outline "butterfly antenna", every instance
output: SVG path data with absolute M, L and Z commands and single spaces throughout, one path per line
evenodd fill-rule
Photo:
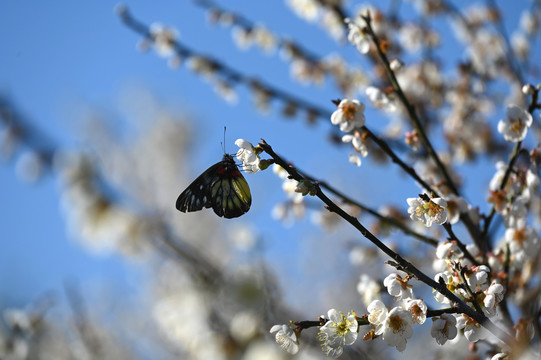
M 224 126 L 223 142 L 221 143 L 222 145 L 222 147 L 224 154 L 226 153 L 225 148 L 225 140 L 226 130 L 226 126 Z

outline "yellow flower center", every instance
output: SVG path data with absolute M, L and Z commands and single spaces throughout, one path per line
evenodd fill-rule
M 519 118 L 514 118 L 516 119 L 510 119 L 511 121 L 510 129 L 513 133 L 518 134 L 520 134 L 522 131 L 524 127 L 522 123 Z
M 513 238 L 516 241 L 520 244 L 522 245 L 523 243 L 527 238 L 527 236 L 525 232 L 525 229 L 519 229 L 515 231 Z
M 342 108 L 342 111 L 346 119 L 349 121 L 353 120 L 355 117 L 357 110 L 356 106 L 354 104 L 350 104 L 345 106 Z
M 420 307 L 417 304 L 413 306 L 410 311 L 415 318 L 418 318 L 422 316 L 423 312 Z
M 396 332 L 402 328 L 403 322 L 402 318 L 398 315 L 394 315 L 390 317 L 389 322 L 390 327 Z
M 431 201 L 424 204 L 423 205 L 424 210 L 428 213 L 430 217 L 433 217 L 440 213 L 444 212 L 445 209 L 432 201 Z

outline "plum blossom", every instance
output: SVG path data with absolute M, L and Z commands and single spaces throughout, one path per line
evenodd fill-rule
M 328 311 L 328 316 L 329 320 L 322 327 L 321 325 L 318 335 L 321 342 L 322 340 L 322 347 L 327 356 L 333 357 L 337 357 L 342 354 L 344 345 L 350 345 L 354 343 L 357 338 L 358 332 L 358 323 L 353 312 L 351 312 L 346 316 L 333 308 Z
M 364 91 L 373 105 L 384 110 L 384 111 L 393 112 L 397 110 L 397 108 L 395 104 L 383 91 L 376 87 L 370 86 Z
M 489 278 L 490 270 L 485 264 L 480 266 L 471 266 L 471 272 L 466 274 L 468 284 L 473 292 L 475 292 L 479 290 L 483 291 L 487 289 L 489 285 Z
M 464 255 L 455 242 L 451 241 L 446 241 L 438 244 L 436 251 L 436 257 L 440 259 L 455 261 L 460 260 Z
M 408 211 L 412 220 L 416 220 L 422 222 L 426 227 L 430 227 L 434 223 L 441 225 L 446 222 L 448 217 L 446 208 L 448 203 L 442 198 L 433 198 L 428 201 L 421 198 L 408 198 L 407 202 L 409 206 Z
M 413 322 L 412 314 L 410 312 L 399 307 L 394 307 L 388 314 L 381 329 L 382 338 L 389 346 L 395 346 L 397 350 L 401 352 L 405 350 L 407 341 L 413 334 L 412 326 Z
M 331 116 L 331 121 L 333 125 L 340 125 L 340 130 L 344 132 L 348 132 L 360 127 L 364 126 L 365 122 L 364 110 L 365 108 L 364 104 L 357 100 L 344 99 L 338 104 L 338 108 Z
M 431 335 L 436 341 L 440 345 L 444 345 L 447 341 L 455 338 L 458 332 L 457 329 L 457 320 L 453 315 L 449 314 L 442 314 L 441 316 L 432 318 L 433 323 L 431 330 Z
M 357 20 L 352 20 L 348 18 L 344 20 L 348 26 L 348 41 L 357 47 L 358 51 L 363 54 L 367 54 L 370 49 L 370 40 L 367 35 L 363 32 L 362 28 L 364 27 L 364 21 L 359 16 Z
M 524 219 L 520 220 L 515 222 L 514 226 L 507 228 L 505 234 L 505 239 L 509 246 L 512 257 L 512 261 L 517 263 L 514 265 L 522 265 L 525 261 L 536 257 L 540 248 L 540 241 L 539 236 L 533 228 L 526 225 Z
M 476 342 L 483 339 L 488 335 L 487 330 L 478 323 L 473 319 L 467 315 L 461 314 L 457 321 L 457 329 L 463 329 L 465 337 L 471 342 Z
M 465 199 L 453 194 L 446 196 L 446 197 L 448 217 L 449 224 L 454 224 L 458 222 L 460 218 L 461 213 L 466 213 L 468 210 L 468 205 Z
M 437 274 L 436 274 L 434 278 L 436 282 L 440 283 L 442 280 L 446 285 L 446 287 L 452 291 L 458 296 L 464 298 L 467 296 L 466 292 L 458 286 L 460 282 L 459 279 L 455 278 L 452 272 L 446 270 L 442 272 Z M 434 296 L 435 300 L 442 304 L 446 304 L 451 303 L 449 299 L 439 292 L 436 292 Z
M 412 286 L 408 284 L 409 278 L 402 278 L 399 274 L 393 273 L 385 278 L 383 283 L 385 287 L 387 287 L 389 294 L 399 299 L 403 299 L 414 298 L 414 295 L 412 290 Z
M 512 105 L 507 108 L 506 118 L 501 120 L 498 124 L 498 130 L 504 137 L 506 141 L 513 142 L 517 142 L 522 141 L 525 137 L 528 129 L 532 124 L 533 120 L 531 114 L 527 111 L 520 108 L 514 105 Z
M 354 164 L 359 167 L 362 163 L 362 159 L 358 155 L 354 153 L 350 153 L 348 157 L 349 162 L 353 164 Z
M 296 14 L 298 16 L 308 21 L 314 21 L 318 18 L 319 10 L 319 6 L 317 1 L 313 0 L 287 0 L 287 4 Z
M 406 145 L 410 146 L 413 151 L 415 152 L 419 151 L 422 147 L 422 143 L 418 134 L 416 130 L 412 130 L 405 133 L 405 141 Z
M 380 284 L 366 274 L 362 274 L 358 283 L 357 284 L 357 290 L 362 297 L 363 303 L 367 305 L 371 303 L 372 301 L 380 299 L 380 289 L 381 291 Z
M 373 300 L 367 307 L 367 311 L 369 312 L 368 319 L 371 325 L 376 325 L 376 334 L 381 334 L 381 327 L 388 314 L 388 310 L 384 303 L 380 300 Z
M 354 131 L 354 133 L 352 134 L 347 134 L 342 137 L 342 142 L 346 143 L 347 142 L 351 142 L 355 151 L 359 153 L 362 157 L 366 157 L 368 154 L 368 148 L 363 141 L 362 137 L 359 131 Z
M 287 325 L 274 325 L 270 330 L 270 334 L 275 333 L 275 339 L 282 349 L 287 352 L 291 354 L 296 354 L 299 349 L 299 343 L 296 332 Z
M 492 282 L 492 284 L 484 291 L 485 297 L 483 301 L 484 306 L 486 311 L 489 316 L 494 315 L 496 311 L 496 306 L 503 300 L 504 294 L 504 287 L 500 284 L 496 282 Z
M 152 23 L 149 30 L 152 38 L 154 47 L 157 54 L 162 57 L 167 57 L 171 56 L 175 54 L 175 42 L 178 38 L 179 34 L 177 30 L 173 28 L 165 26 L 159 23 Z
M 426 321 L 426 314 L 428 309 L 426 303 L 421 299 L 407 299 L 405 304 L 404 309 L 410 312 L 412 316 L 412 326 L 421 325 Z
M 260 157 L 255 148 L 251 143 L 243 139 L 236 139 L 235 144 L 240 148 L 236 155 L 237 159 L 243 163 L 243 169 L 246 173 L 253 174 L 259 171 Z

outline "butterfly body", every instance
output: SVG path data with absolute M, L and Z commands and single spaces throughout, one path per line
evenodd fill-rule
M 212 166 L 204 172 L 187 187 L 179 196 L 176 202 L 176 208 L 182 212 L 189 212 L 198 211 L 204 208 L 212 208 L 218 216 L 228 218 L 233 218 L 241 216 L 249 210 L 251 205 L 251 195 L 249 187 L 246 181 L 235 163 L 233 156 L 225 154 L 222 160 Z

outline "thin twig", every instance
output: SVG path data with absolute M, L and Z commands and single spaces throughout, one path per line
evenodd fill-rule
M 210 63 L 212 68 L 219 72 L 224 78 L 231 82 L 244 84 L 249 87 L 258 86 L 271 97 L 278 99 L 287 104 L 293 103 L 299 108 L 304 109 L 307 113 L 312 114 L 316 117 L 321 119 L 327 120 L 331 117 L 331 112 L 325 109 L 299 98 L 292 94 L 254 78 L 246 75 L 230 66 L 222 62 L 217 59 L 197 52 L 176 40 L 172 43 L 177 53 L 181 58 L 200 57 L 205 59 Z M 124 24 L 131 29 L 148 39 L 154 40 L 148 26 L 136 20 L 126 8 L 119 15 Z
M 416 238 L 421 241 L 435 247 L 439 244 L 438 239 L 432 238 L 414 231 L 404 224 L 397 220 L 391 217 L 383 215 L 371 208 L 353 199 L 326 182 L 315 178 L 302 171 L 298 170 L 303 177 L 314 182 L 318 182 L 320 186 L 326 189 L 338 197 L 344 202 L 355 206 L 377 218 L 382 221 L 391 225 L 402 231 L 406 234 Z
M 362 16 L 362 18 L 365 22 L 367 32 L 373 40 L 380 58 L 386 70 L 387 74 L 395 92 L 406 110 L 410 119 L 418 133 L 429 154 L 436 164 L 441 173 L 445 179 L 446 183 L 454 194 L 459 195 L 459 191 L 455 184 L 431 143 L 426 134 L 418 116 L 412 104 L 410 103 L 402 89 L 393 71 L 390 66 L 390 63 L 384 51 L 383 51 L 378 37 L 373 30 L 371 23 L 371 18 L 367 16 Z
M 419 280 L 445 296 L 456 307 L 463 313 L 469 316 L 487 329 L 505 343 L 510 344 L 510 336 L 503 330 L 497 326 L 481 312 L 474 310 L 447 288 L 444 284 L 436 282 L 388 247 L 369 231 L 354 217 L 347 213 L 324 194 L 320 187 L 317 183 L 315 184 L 316 196 L 327 205 L 328 210 L 337 214 L 353 226 L 366 238 L 395 261 L 407 272 Z M 290 165 L 274 152 L 272 148 L 265 140 L 261 139 L 260 145 L 265 152 L 273 158 L 275 162 L 286 170 L 292 179 L 299 181 L 308 180 L 303 177 L 294 167 Z
M 498 189 L 503 190 L 507 184 L 507 182 L 512 172 L 515 163 L 517 159 L 521 149 L 522 141 L 516 142 L 516 144 L 512 152 L 506 171 Z M 495 205 L 493 205 L 489 214 L 484 223 L 481 235 L 485 242 L 489 243 L 487 236 L 489 229 L 491 223 L 496 212 L 495 209 Z M 536 89 L 532 95 L 530 101 L 530 103 L 528 107 L 528 111 L 532 117 L 537 106 L 537 102 L 539 98 L 539 91 Z
M 368 33 L 372 38 L 376 46 L 377 51 L 385 68 L 389 79 L 397 95 L 407 112 L 411 122 L 417 131 L 429 154 L 445 179 L 447 185 L 455 195 L 460 196 L 458 189 L 428 138 L 426 134 L 419 118 L 413 106 L 404 93 L 391 67 L 388 59 L 385 53 L 382 49 L 379 39 L 371 27 L 371 21 L 370 17 L 362 16 L 367 25 L 366 29 Z M 469 233 L 472 239 L 481 250 L 483 249 L 480 242 L 479 229 L 467 214 L 461 214 L 461 218 Z
M 443 226 L 449 235 L 449 239 L 450 241 L 454 241 L 466 257 L 473 264 L 477 266 L 479 265 L 478 261 L 476 260 L 468 250 L 465 244 L 457 238 L 452 228 L 452 225 L 448 222 L 444 222 Z

